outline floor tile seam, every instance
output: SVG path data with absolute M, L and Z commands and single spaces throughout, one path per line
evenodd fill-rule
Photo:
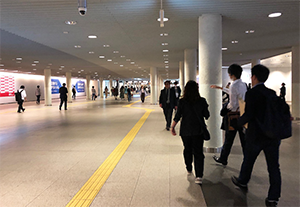
M 118 156 L 120 157 L 115 164 L 116 164 L 113 168 L 111 172 L 110 172 L 108 176 L 105 180 L 106 181 L 112 172 L 115 167 L 121 159 L 124 153 L 125 153 L 133 139 L 134 139 L 138 132 L 141 128 L 144 123 L 150 114 L 151 112 L 146 111 L 144 115 L 140 119 L 137 123 L 126 136 L 119 144 L 114 151 L 117 150 L 117 151 L 122 150 L 120 145 L 122 143 L 124 146 L 122 148 L 125 148 L 123 152 Z M 103 162 L 107 162 L 105 161 L 112 155 L 108 155 L 110 156 Z M 72 203 L 73 198 L 68 205 Z M 77 198 L 77 193 L 74 197 L 74 200 L 76 196 Z M 101 188 L 100 188 L 96 195 L 95 196 L 97 195 Z M 138 129 L 139 130 L 134 130 L 134 129 Z M 100 168 L 104 163 L 99 167 Z M 94 175 L 92 175 L 91 179 Z M 143 118 L 144 116 L 144 119 L 141 119 Z M 146 113 L 146 117 L 145 115 Z M 131 140 L 130 138 L 131 136 Z M 113 166 L 113 163 L 112 164 Z

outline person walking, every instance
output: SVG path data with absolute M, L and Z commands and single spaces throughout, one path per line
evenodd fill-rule
M 66 87 L 65 88 L 66 84 L 67 83 L 63 83 L 63 84 L 62 88 L 61 86 L 59 90 L 60 96 L 60 102 L 59 109 L 60 111 L 63 104 L 64 102 L 65 110 L 67 110 L 67 101 L 68 91 Z
M 229 88 L 229 104 L 228 102 L 227 108 L 228 112 L 239 112 L 239 100 L 245 100 L 245 94 L 247 90 L 246 82 L 245 84 L 240 78 L 243 70 L 241 66 L 236 64 L 231 64 L 228 69 L 228 73 L 230 78 L 233 82 Z M 244 154 L 245 144 L 245 135 L 243 131 L 243 127 L 240 127 L 235 124 L 234 126 L 227 126 L 226 130 L 225 131 L 225 139 L 221 152 L 220 157 L 214 156 L 213 155 L 213 159 L 216 161 L 214 162 L 220 163 L 225 166 L 228 164 L 228 159 L 237 131 L 239 134 L 240 141 L 242 148 Z M 219 86 L 213 85 L 211 85 L 211 88 L 220 89 L 226 91 L 224 92 L 228 91 L 228 89 L 222 89 L 224 88 Z M 233 119 L 230 123 L 237 123 L 237 119 Z
M 38 84 L 36 89 L 35 94 L 37 98 L 36 103 L 39 104 L 40 104 L 40 100 L 41 94 L 40 86 Z
M 108 94 L 108 89 L 106 85 L 104 92 L 105 94 L 105 98 L 107 98 Z
M 248 128 L 246 132 L 246 147 L 243 162 L 241 166 L 240 172 L 238 177 L 232 176 L 232 180 L 233 184 L 246 191 L 248 190 L 247 185 L 250 180 L 254 164 L 261 151 L 264 151 L 265 158 L 267 163 L 270 185 L 267 198 L 265 200 L 265 206 L 277 206 L 281 192 L 281 175 L 279 167 L 279 155 L 280 139 L 273 139 L 265 135 L 259 125 L 258 121 L 264 119 L 266 112 L 267 97 L 276 95 L 276 92 L 266 87 L 264 84 L 270 73 L 268 68 L 262 65 L 256 65 L 251 69 L 252 77 L 251 75 L 252 88 L 246 94 L 246 100 L 245 112 L 239 119 L 238 124 L 241 126 L 248 123 Z
M 25 109 L 24 107 L 23 109 L 23 105 L 24 101 L 27 101 L 27 95 L 25 90 L 25 86 L 23 85 L 21 85 L 19 90 L 17 91 L 21 94 L 20 95 L 18 102 L 18 111 L 16 112 L 21 113 L 22 110 L 24 113 Z
M 120 91 L 120 97 L 122 101 L 124 98 L 125 90 L 124 86 L 121 86 Z
M 282 87 L 280 89 L 280 98 L 284 100 L 285 102 L 286 90 L 285 83 L 282 83 L 281 85 Z
M 170 81 L 168 80 L 164 82 L 165 88 L 162 90 L 161 91 L 159 99 L 159 105 L 163 110 L 166 122 L 166 130 L 169 131 L 170 129 L 172 118 L 172 116 L 174 108 L 177 109 L 177 104 L 175 92 L 174 88 L 170 88 Z
M 177 102 L 178 102 L 181 95 L 181 89 L 178 85 L 177 87 L 178 83 L 178 81 L 175 81 L 174 83 L 174 87 L 173 87 L 175 91 L 176 98 Z
M 183 154 L 187 172 L 190 177 L 192 174 L 192 164 L 194 159 L 195 179 L 195 184 L 202 184 L 203 173 L 204 169 L 204 165 L 203 142 L 204 144 L 203 130 L 199 126 L 203 123 L 205 123 L 204 118 L 207 120 L 210 115 L 206 99 L 200 96 L 198 88 L 198 84 L 194 81 L 190 80 L 185 86 L 183 98 L 180 99 L 177 111 L 173 122 L 171 128 L 171 132 L 175 137 L 176 133 L 175 128 L 181 118 L 180 130 L 180 134 L 184 147 Z
M 140 95 L 140 97 L 143 104 L 145 99 L 146 93 L 147 95 L 145 88 L 144 90 L 144 86 L 141 86 Z
M 72 91 L 72 98 L 75 99 L 76 99 L 76 90 L 75 86 L 73 86 Z
M 128 102 L 132 101 L 131 100 L 132 94 L 131 90 L 132 90 L 129 86 L 127 89 Z
M 91 90 L 92 94 L 92 100 L 95 100 L 96 96 L 96 90 L 93 85 Z

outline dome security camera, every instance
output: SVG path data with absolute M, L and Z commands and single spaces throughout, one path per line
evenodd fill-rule
M 86 12 L 87 12 L 87 8 L 82 7 L 78 7 L 78 11 L 81 16 L 85 16 Z

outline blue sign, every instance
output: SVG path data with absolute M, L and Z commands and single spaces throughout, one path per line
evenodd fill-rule
M 80 93 L 85 92 L 85 82 L 83 81 L 77 81 L 75 87 L 77 92 Z
M 52 94 L 58 94 L 59 93 L 59 89 L 61 86 L 61 84 L 59 80 L 57 79 L 51 79 L 51 88 Z

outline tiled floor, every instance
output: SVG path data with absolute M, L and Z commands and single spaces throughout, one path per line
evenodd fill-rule
M 110 99 L 104 100 L 98 100 L 94 102 L 88 102 L 83 99 L 79 99 L 70 104 L 67 111 L 58 111 L 58 101 L 53 101 L 53 107 L 38 106 L 33 103 L 25 103 L 26 111 L 22 114 L 16 113 L 17 104 L 0 105 L 0 207 L 15 207 L 66 206 L 68 203 L 143 115 L 146 111 L 139 109 L 122 107 L 129 102 Z M 249 192 L 245 195 L 233 186 L 229 176 L 238 174 L 242 157 L 238 141 L 233 148 L 227 168 L 215 164 L 212 159 L 212 154 L 206 154 L 204 182 L 202 188 L 194 183 L 194 177 L 187 177 L 182 155 L 182 144 L 179 136 L 174 137 L 164 129 L 165 124 L 163 114 L 160 108 L 149 104 L 149 99 L 145 104 L 137 103 L 133 106 L 154 109 L 106 182 L 94 200 L 91 206 L 130 206 L 134 207 L 153 206 L 157 207 L 194 206 L 262 206 L 267 193 L 268 181 L 266 166 L 263 153 L 259 158 L 255 166 L 252 179 L 249 184 Z M 299 206 L 299 123 L 294 122 L 294 137 L 283 141 L 281 148 L 281 166 L 283 181 L 282 198 L 279 206 Z

